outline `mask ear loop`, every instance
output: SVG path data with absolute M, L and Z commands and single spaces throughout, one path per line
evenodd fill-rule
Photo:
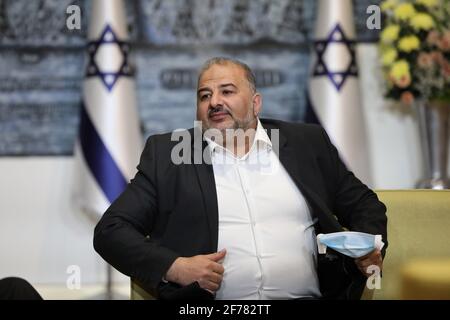
M 385 244 L 382 240 L 382 236 L 380 235 L 375 235 L 375 241 L 374 239 L 375 244 L 374 242 L 375 248 L 376 248 L 380 250 L 382 250 L 382 248 L 383 248 Z
M 322 243 L 321 243 L 320 239 L 322 238 L 323 234 L 319 234 L 317 235 L 317 239 L 318 253 L 321 254 L 326 254 L 326 250 L 327 246 Z

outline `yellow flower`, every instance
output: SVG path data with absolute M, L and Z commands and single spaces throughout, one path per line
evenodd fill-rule
M 393 9 L 397 3 L 397 0 L 386 0 L 381 3 L 381 10 L 385 12 L 386 11 Z
M 382 51 L 382 58 L 381 60 L 383 65 L 385 66 L 389 66 L 394 62 L 397 57 L 397 51 L 393 48 L 388 48 Z
M 398 47 L 400 51 L 406 52 L 408 53 L 419 48 L 420 44 L 419 38 L 413 35 L 408 35 L 410 36 L 405 36 L 401 38 L 400 39 L 398 43 Z
M 381 41 L 386 43 L 390 43 L 394 41 L 398 38 L 399 30 L 400 32 L 400 27 L 397 25 L 393 24 L 386 27 L 381 33 L 380 38 L 381 36 Z
M 424 6 L 429 8 L 434 7 L 438 4 L 438 0 L 416 0 L 416 3 L 419 4 L 424 5 Z
M 390 81 L 396 86 L 400 88 L 407 88 L 411 83 L 411 76 L 408 62 L 405 60 L 400 60 L 396 62 L 395 62 L 390 69 L 389 74 L 389 81 Z
M 434 22 L 433 18 L 429 15 L 425 13 L 416 13 L 418 14 L 414 15 L 410 21 L 411 26 L 416 30 L 420 30 L 420 29 L 424 30 L 428 30 L 434 26 Z
M 397 61 L 391 66 L 389 74 L 394 80 L 398 80 L 402 78 L 403 77 L 410 77 L 410 71 L 408 62 L 406 60 L 402 59 L 402 60 Z
M 394 16 L 398 19 L 404 21 L 402 20 L 406 20 L 412 17 L 416 12 L 413 5 L 410 3 L 402 3 L 395 8 L 394 12 Z

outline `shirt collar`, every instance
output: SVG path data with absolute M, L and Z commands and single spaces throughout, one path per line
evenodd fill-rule
M 258 117 L 258 119 L 257 128 L 255 136 L 255 142 L 266 146 L 267 148 L 271 149 L 272 147 L 272 143 L 266 131 L 262 125 Z

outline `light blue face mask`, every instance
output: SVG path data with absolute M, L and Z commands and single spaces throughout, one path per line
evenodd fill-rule
M 375 235 L 359 232 L 345 231 L 343 232 L 339 232 L 317 235 L 317 241 L 319 254 L 325 254 L 327 246 L 328 247 L 336 251 L 353 258 L 358 258 L 366 255 L 376 249 L 381 250 L 384 245 L 381 235 Z

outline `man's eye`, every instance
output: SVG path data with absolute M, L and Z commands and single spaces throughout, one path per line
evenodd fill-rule
M 203 101 L 209 98 L 210 96 L 210 94 L 205 94 L 200 96 L 200 100 Z
M 224 90 L 223 93 L 224 95 L 228 95 L 233 93 L 233 91 L 229 90 Z

